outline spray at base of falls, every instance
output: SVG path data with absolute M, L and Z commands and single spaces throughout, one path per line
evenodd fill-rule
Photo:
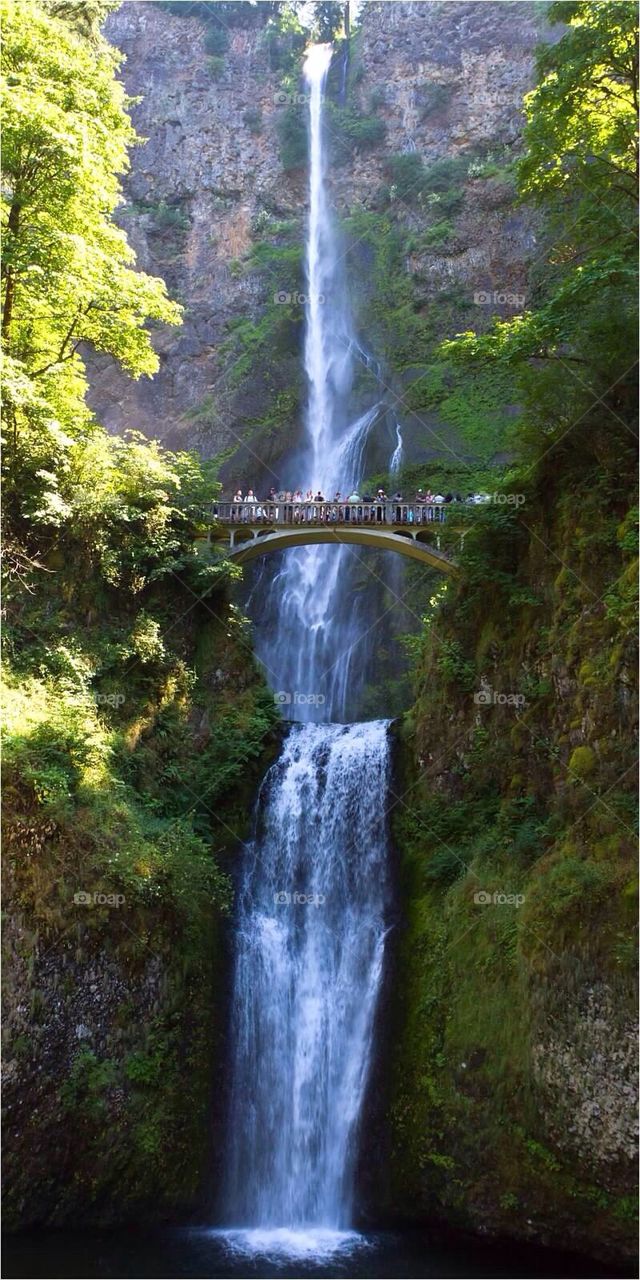
M 257 810 L 255 840 L 245 851 L 238 903 L 232 1025 L 232 1069 L 225 1204 L 226 1237 L 230 1248 L 315 1255 L 353 1246 L 352 1225 L 358 1130 L 369 1075 L 375 1020 L 383 967 L 387 903 L 389 733 L 387 720 L 345 725 L 347 708 L 366 683 L 370 650 L 362 638 L 368 625 L 349 589 L 353 549 L 311 546 L 286 553 L 270 584 L 262 571 L 250 599 L 251 612 L 257 613 L 256 648 L 283 708 L 301 722 L 291 727 L 280 758 L 265 778 Z M 327 200 L 322 125 L 322 95 L 331 57 L 329 46 L 311 48 L 304 68 L 310 91 L 310 207 L 307 252 L 308 295 L 304 362 L 309 386 L 306 441 L 296 466 L 327 494 L 346 492 L 361 482 L 365 445 L 381 410 L 379 402 L 351 423 L 347 413 L 357 339 L 353 331 L 338 240 Z

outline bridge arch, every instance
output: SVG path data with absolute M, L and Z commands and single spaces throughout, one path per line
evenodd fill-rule
M 248 538 L 237 542 L 237 534 L 245 529 L 233 531 L 231 548 L 228 554 L 234 562 L 244 564 L 266 554 L 298 546 L 323 544 L 342 545 L 355 545 L 391 551 L 450 575 L 457 571 L 456 562 L 428 542 L 419 540 L 419 534 L 407 531 L 398 532 L 382 527 L 369 528 L 356 525 L 336 528 L 329 525 L 288 526 L 275 530 L 247 530 Z

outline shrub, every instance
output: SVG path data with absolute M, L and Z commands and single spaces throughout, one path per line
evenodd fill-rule
M 211 76 L 215 80 L 220 80 L 224 72 L 225 66 L 224 58 L 220 56 L 209 56 L 206 62 L 207 68 Z
M 453 848 L 442 846 L 433 853 L 429 859 L 425 872 L 425 876 L 428 880 L 447 886 L 455 882 L 468 869 L 464 860 Z
M 257 135 L 261 133 L 263 120 L 261 110 L 257 108 L 248 108 L 243 115 L 243 122 L 253 135 Z
M 351 107 L 340 107 L 329 101 L 327 108 L 331 140 L 335 144 L 333 148 L 336 161 L 340 163 L 352 155 L 355 150 L 374 147 L 384 139 L 386 128 L 384 121 L 374 116 L 363 116 Z
M 417 152 L 408 152 L 390 156 L 388 167 L 392 183 L 399 197 L 404 199 L 411 195 L 420 193 L 424 189 L 425 167 L 422 158 Z
M 453 225 L 450 220 L 444 219 L 427 229 L 424 235 L 424 243 L 428 246 L 434 246 L 441 245 L 451 238 L 454 230 Z
M 154 223 L 157 230 L 174 229 L 186 232 L 190 227 L 190 220 L 187 214 L 177 205 L 171 205 L 162 200 L 158 206 L 154 214 Z
M 282 166 L 286 171 L 298 168 L 306 162 L 307 154 L 307 131 L 305 119 L 299 107 L 291 105 L 284 111 L 277 124 L 277 130 L 280 146 L 280 154 Z
M 215 25 L 210 25 L 206 31 L 205 40 L 205 48 L 207 53 L 213 55 L 222 55 L 227 51 L 229 42 L 227 33 L 224 27 Z
M 421 108 L 421 116 L 422 120 L 446 110 L 455 92 L 455 88 L 453 84 L 434 83 L 424 86 L 421 92 L 422 103 Z

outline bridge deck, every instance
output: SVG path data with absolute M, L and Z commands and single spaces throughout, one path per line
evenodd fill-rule
M 213 508 L 222 535 L 229 538 L 231 558 L 240 563 L 246 563 L 262 555 L 291 547 L 314 544 L 357 545 L 392 551 L 448 573 L 456 572 L 455 560 L 440 550 L 440 533 L 447 514 L 447 504 L 367 503 L 294 503 L 282 502 L 228 503 L 218 502 Z
M 224 525 L 268 526 L 281 527 L 294 525 L 359 524 L 378 524 L 401 527 L 408 526 L 431 526 L 445 521 L 449 511 L 459 510 L 462 504 L 391 502 L 317 502 L 257 501 L 245 502 L 217 502 L 213 508 L 214 515 Z M 468 509 L 464 503 L 465 515 Z

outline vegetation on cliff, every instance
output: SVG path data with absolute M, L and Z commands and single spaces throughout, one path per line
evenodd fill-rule
M 470 333 L 445 345 L 443 356 L 469 369 L 510 370 L 525 410 L 518 460 L 468 534 L 456 584 L 440 589 L 425 620 L 417 673 L 417 702 L 401 731 L 403 759 L 394 819 L 408 920 L 400 951 L 402 1001 L 391 1106 L 393 1141 L 389 1202 L 518 1235 L 534 1235 L 614 1256 L 633 1250 L 635 894 L 634 702 L 637 557 L 635 473 L 635 227 L 636 7 L 581 3 L 551 6 L 550 18 L 569 24 L 561 39 L 539 53 L 537 87 L 527 100 L 526 154 L 520 166 L 520 193 L 539 204 L 545 216 L 545 257 L 530 310 L 480 336 Z
M 137 1205 L 152 1212 L 191 1200 L 203 1175 L 206 1128 L 203 1124 L 219 1027 L 212 1027 L 211 1001 L 216 981 L 216 923 L 231 901 L 225 855 L 244 831 L 248 802 L 277 713 L 254 664 L 242 619 L 227 602 L 226 590 L 237 571 L 203 539 L 211 519 L 204 513 L 219 488 L 195 455 L 169 453 L 131 431 L 124 437 L 108 437 L 85 406 L 84 344 L 112 354 L 134 376 L 153 373 L 159 363 L 150 341 L 151 326 L 177 323 L 181 315 L 160 281 L 133 269 L 134 255 L 113 218 L 133 133 L 116 73 L 119 59 L 96 28 L 109 4 L 7 3 L 3 7 L 5 89 L 3 225 L 5 652 L 5 845 L 7 1090 L 5 1094 L 11 1151 L 4 1165 L 10 1186 L 8 1221 L 64 1220 L 81 1206 L 96 1217 Z

